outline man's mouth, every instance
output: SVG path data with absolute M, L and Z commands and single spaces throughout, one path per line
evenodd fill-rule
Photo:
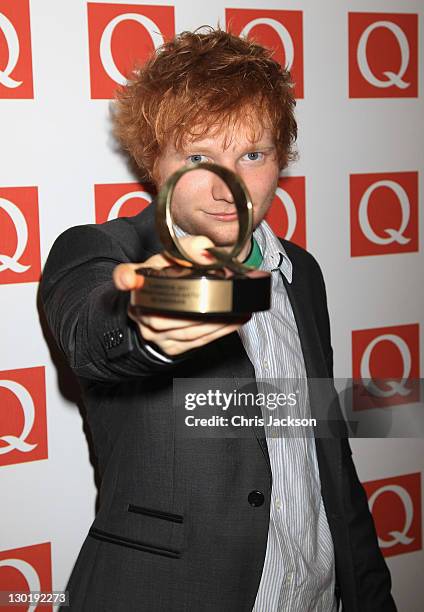
M 237 220 L 238 216 L 237 211 L 225 212 L 224 211 L 220 212 L 214 212 L 216 211 L 212 212 L 206 212 L 206 214 L 214 219 L 221 221 L 232 221 Z

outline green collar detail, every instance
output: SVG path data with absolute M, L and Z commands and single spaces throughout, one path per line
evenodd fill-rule
M 243 264 L 250 267 L 258 269 L 262 263 L 263 257 L 259 246 L 255 238 L 252 235 L 251 249 L 249 255 Z

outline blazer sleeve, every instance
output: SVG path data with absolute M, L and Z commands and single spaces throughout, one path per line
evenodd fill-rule
M 48 256 L 40 286 L 41 301 L 50 328 L 57 343 L 76 375 L 104 383 L 115 383 L 128 378 L 153 375 L 171 367 L 181 359 L 165 360 L 155 357 L 153 353 L 146 350 L 139 338 L 136 326 L 127 315 L 130 293 L 117 290 L 112 280 L 113 269 L 120 263 L 131 261 L 120 240 L 100 225 L 86 225 L 70 228 L 57 238 Z

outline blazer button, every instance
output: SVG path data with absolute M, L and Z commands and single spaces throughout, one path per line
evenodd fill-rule
M 250 492 L 248 496 L 248 500 L 250 504 L 251 505 L 255 507 L 261 506 L 264 502 L 264 496 L 262 492 L 255 490 Z

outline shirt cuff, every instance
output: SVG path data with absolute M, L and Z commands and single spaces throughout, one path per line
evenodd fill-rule
M 174 361 L 173 359 L 168 357 L 154 349 L 153 346 L 149 343 L 145 341 L 143 341 L 143 348 L 148 352 L 154 357 L 165 363 L 173 363 Z

